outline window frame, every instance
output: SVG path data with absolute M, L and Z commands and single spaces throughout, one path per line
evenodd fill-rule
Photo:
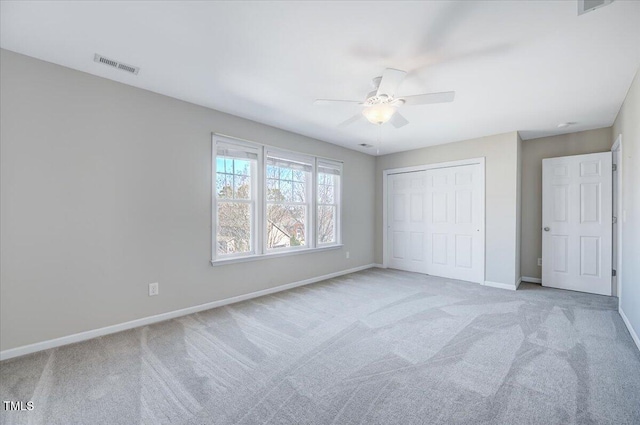
M 264 200 L 264 216 L 261 220 L 264 226 L 263 233 L 264 240 L 263 245 L 265 255 L 278 252 L 282 252 L 303 250 L 315 247 L 314 233 L 312 228 L 315 221 L 312 215 L 313 213 L 314 203 L 312 198 L 314 193 L 313 188 L 313 182 L 315 181 L 316 165 L 316 157 L 299 154 L 280 149 L 265 147 L 263 158 L 264 164 L 264 186 L 265 190 L 263 198 Z M 306 163 L 310 165 L 309 180 L 305 182 L 305 195 L 308 202 L 283 202 L 277 203 L 269 200 L 266 193 L 268 176 L 267 172 L 268 162 L 270 157 L 280 157 L 280 159 L 295 162 Z M 302 206 L 306 207 L 305 234 L 305 246 L 292 246 L 280 248 L 268 248 L 268 227 L 267 218 L 268 205 L 279 204 Z M 292 184 L 294 182 L 292 176 Z
M 252 144 L 241 141 L 229 140 L 225 138 L 213 139 L 212 146 L 212 188 L 211 192 L 212 196 L 212 261 L 221 261 L 254 256 L 259 253 L 261 244 L 260 235 L 260 189 L 261 182 L 260 173 L 260 164 L 262 160 L 262 150 Z M 218 147 L 225 147 L 255 153 L 257 158 L 251 168 L 251 200 L 234 199 L 228 200 L 219 200 L 217 196 L 217 169 Z M 220 202 L 233 202 L 246 203 L 250 205 L 252 210 L 250 229 L 250 245 L 251 249 L 247 252 L 234 253 L 230 254 L 218 254 L 218 248 L 217 232 L 218 222 L 218 207 Z
M 336 245 L 340 245 L 342 242 L 342 207 L 343 163 L 339 161 L 336 161 L 323 158 L 316 158 L 315 180 L 315 207 L 316 219 L 315 223 L 316 229 L 315 228 L 316 237 L 319 237 L 319 221 L 317 217 L 318 210 L 320 206 L 335 206 L 336 210 L 335 236 L 336 240 L 334 242 L 322 243 L 317 239 L 316 242 L 316 247 L 322 247 Z M 321 204 L 318 200 L 318 195 L 317 190 L 319 185 L 318 178 L 320 168 L 326 164 L 326 168 L 332 167 L 337 169 L 339 179 L 338 184 L 334 186 L 337 193 L 334 192 L 334 204 Z
M 288 150 L 216 133 L 212 133 L 212 156 L 211 161 L 212 165 L 211 180 L 212 184 L 211 239 L 211 264 L 216 265 L 256 260 L 295 254 L 321 251 L 342 248 L 342 241 L 343 161 L 311 155 Z M 257 154 L 257 161 L 251 177 L 252 187 L 251 191 L 252 197 L 251 201 L 238 200 L 245 202 L 250 202 L 254 204 L 252 218 L 250 239 L 252 249 L 248 252 L 228 254 L 218 254 L 217 247 L 218 202 L 216 189 L 217 185 L 217 168 L 218 146 L 229 146 L 236 149 L 246 150 Z M 311 165 L 310 178 L 306 183 L 307 203 L 300 203 L 307 208 L 307 216 L 305 226 L 305 246 L 293 246 L 278 248 L 267 248 L 267 208 L 270 201 L 267 200 L 267 162 L 270 154 L 288 160 L 307 163 Z M 339 169 L 340 176 L 338 188 L 336 220 L 336 241 L 329 243 L 318 243 L 318 225 L 317 214 L 319 205 L 318 198 L 318 163 L 327 163 Z

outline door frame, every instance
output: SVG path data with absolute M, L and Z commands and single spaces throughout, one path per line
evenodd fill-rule
M 388 191 L 387 182 L 390 175 L 424 171 L 432 169 L 447 168 L 469 165 L 480 165 L 481 187 L 481 230 L 480 234 L 483 249 L 482 256 L 482 268 L 483 282 L 486 277 L 486 239 L 485 235 L 486 223 L 486 194 L 485 157 L 478 157 L 469 159 L 427 164 L 383 170 L 383 234 L 383 239 L 382 243 L 383 251 L 383 267 L 388 268 L 388 227 L 387 223 L 388 219 Z
M 622 240 L 624 221 L 623 196 L 623 155 L 622 134 L 619 134 L 611 147 L 612 156 L 618 155 L 616 166 L 616 173 L 614 176 L 617 184 L 615 186 L 617 190 L 613 191 L 613 202 L 617 202 L 617 220 L 616 224 L 617 234 L 616 246 L 612 246 L 612 253 L 614 249 L 616 253 L 616 264 L 611 265 L 615 267 L 616 273 L 616 295 L 618 298 L 620 308 L 622 297 L 622 287 L 621 283 L 623 278 L 622 267 L 622 253 L 623 247 Z

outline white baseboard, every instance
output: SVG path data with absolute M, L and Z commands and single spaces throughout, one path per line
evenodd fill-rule
M 525 276 L 522 276 L 521 280 L 525 282 L 536 283 L 541 284 L 541 278 L 537 278 Z
M 372 267 L 385 269 L 388 267 L 386 267 L 382 264 L 381 264 L 376 263 L 372 265 Z
M 508 284 L 497 282 L 488 281 L 484 281 L 483 285 L 486 286 L 503 289 L 515 291 L 519 285 L 520 284 L 519 280 L 517 284 Z
M 325 280 L 371 268 L 378 266 L 374 264 L 361 266 L 308 279 L 278 286 L 271 288 L 212 302 L 143 318 L 105 327 L 74 334 L 6 350 L 0 352 L 0 361 L 41 351 L 91 339 L 151 324 L 168 320 L 202 311 L 235 303 L 271 294 Z
M 515 286 L 516 291 L 522 282 L 522 277 L 520 277 L 516 283 Z
M 640 339 L 637 333 L 636 333 L 627 317 L 621 308 L 619 308 L 619 313 L 622 318 L 638 349 L 640 350 Z

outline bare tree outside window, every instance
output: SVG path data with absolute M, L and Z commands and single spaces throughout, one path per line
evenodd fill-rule
M 218 156 L 216 160 L 216 182 L 217 210 L 217 253 L 222 254 L 244 253 L 252 251 L 252 223 L 253 203 L 251 186 L 252 180 L 251 172 L 252 168 L 251 160 L 228 158 Z
M 214 135 L 213 149 L 215 154 L 212 165 L 213 171 L 213 249 L 212 262 L 236 261 L 238 257 L 253 257 L 277 252 L 330 246 L 340 244 L 341 186 L 342 166 L 340 162 L 273 148 L 220 135 Z
M 329 244 L 338 242 L 338 229 L 337 227 L 339 210 L 338 204 L 340 185 L 340 176 L 338 168 L 334 168 L 318 167 L 317 182 L 317 222 L 318 244 Z
M 310 164 L 297 164 L 275 158 L 267 158 L 267 179 L 266 183 L 267 207 L 267 249 L 275 249 L 294 246 L 307 246 L 306 234 L 308 215 L 308 185 L 311 175 L 310 170 Z

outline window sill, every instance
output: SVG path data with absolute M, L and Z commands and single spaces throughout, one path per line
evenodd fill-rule
M 310 253 L 314 253 L 339 249 L 343 247 L 343 244 L 337 244 L 328 246 L 295 250 L 292 250 L 284 252 L 280 252 L 256 255 L 243 256 L 223 259 L 219 259 L 210 261 L 212 267 L 230 264 L 264 260 L 274 258 L 296 255 Z

